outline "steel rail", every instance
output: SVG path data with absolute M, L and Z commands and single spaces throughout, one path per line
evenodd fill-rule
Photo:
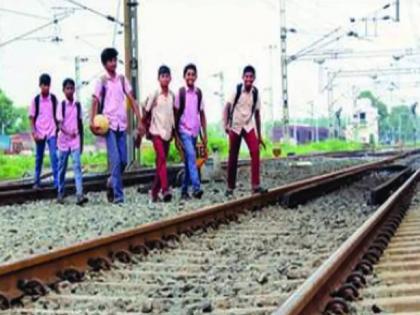
M 109 268 L 114 259 L 129 262 L 132 253 L 140 253 L 147 254 L 148 250 L 165 246 L 166 242 L 170 240 L 177 240 L 179 234 L 191 235 L 195 229 L 210 227 L 216 227 L 220 224 L 236 219 L 238 215 L 249 209 L 258 209 L 266 205 L 277 203 L 282 195 L 291 190 L 327 180 L 347 174 L 351 175 L 373 170 L 390 163 L 407 155 L 399 155 L 377 161 L 371 162 L 299 181 L 272 189 L 266 193 L 253 195 L 228 202 L 205 207 L 190 213 L 180 215 L 153 223 L 145 224 L 132 229 L 87 241 L 82 242 L 63 248 L 54 250 L 48 253 L 27 258 L 20 261 L 5 264 L 0 266 L 0 309 L 9 307 L 14 301 L 18 300 L 24 295 L 42 295 L 46 293 L 45 285 L 53 285 L 62 280 L 77 281 L 81 280 L 85 271 L 89 269 L 97 270 Z
M 303 283 L 301 287 L 290 296 L 286 301 L 274 314 L 279 315 L 301 315 L 324 314 L 345 314 L 349 312 L 347 303 L 358 297 L 358 291 L 365 282 L 365 276 L 373 270 L 372 264 L 376 263 L 402 218 L 404 212 L 413 187 L 420 177 L 420 170 L 417 170 L 395 193 L 391 195 L 365 223 Z

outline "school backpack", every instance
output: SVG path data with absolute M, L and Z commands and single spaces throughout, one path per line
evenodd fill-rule
M 80 102 L 75 102 L 75 103 L 77 110 L 77 120 L 79 136 L 80 146 L 80 152 L 81 154 L 83 150 L 84 140 L 84 133 L 82 116 L 82 111 Z M 65 101 L 62 101 L 61 105 L 62 107 L 62 117 L 64 123 L 66 108 L 65 104 L 66 105 Z
M 150 132 L 150 130 L 152 119 L 152 114 L 153 110 L 157 105 L 157 100 L 161 92 L 157 91 L 156 91 L 154 95 L 152 97 L 152 104 L 150 110 L 145 110 L 145 108 L 143 109 L 142 122 L 146 132 L 146 139 L 151 140 L 152 140 L 152 136 Z M 170 94 L 174 102 L 175 100 L 175 96 L 173 92 L 169 90 L 169 94 Z M 146 107 L 149 101 L 149 97 L 145 100 Z
M 56 115 L 57 105 L 58 102 L 56 97 L 54 94 L 50 94 L 53 108 L 53 117 L 56 127 L 56 132 L 58 132 L 58 123 Z M 40 96 L 39 94 L 35 97 L 34 101 L 35 105 L 35 110 L 34 121 L 36 124 L 36 121 L 39 115 L 40 111 Z
M 102 86 L 101 87 L 101 96 L 98 108 L 98 114 L 103 114 L 103 112 L 105 104 L 106 90 L 106 86 L 107 78 L 106 76 L 102 76 L 101 81 Z M 119 75 L 119 77 L 122 87 L 124 94 L 127 95 L 125 88 L 125 78 L 123 75 Z
M 186 102 L 186 89 L 187 88 L 183 87 L 179 89 L 179 107 L 177 111 L 176 109 L 174 113 L 175 117 L 175 127 L 176 131 L 178 131 L 181 118 L 185 110 Z M 202 97 L 202 91 L 198 88 L 196 88 L 196 92 L 198 100 L 197 107 L 198 113 L 202 112 L 201 111 Z
M 238 83 L 235 97 L 234 102 L 229 109 L 228 114 L 228 127 L 232 127 L 234 111 L 241 95 L 242 94 L 243 84 L 239 84 Z M 258 102 L 258 95 L 259 93 L 257 88 L 253 86 L 252 91 L 253 97 L 253 101 L 251 115 L 247 122 L 248 123 L 250 122 L 255 113 L 257 104 Z

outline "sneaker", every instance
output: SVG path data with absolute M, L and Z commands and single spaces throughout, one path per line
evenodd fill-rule
M 203 194 L 203 190 L 197 190 L 199 191 L 194 191 L 193 193 L 193 197 L 197 199 L 201 199 L 201 198 Z
M 264 188 L 260 186 L 256 188 L 255 188 L 252 190 L 253 194 L 260 194 L 268 192 L 268 189 Z
M 187 193 L 189 192 L 182 192 L 181 195 L 181 200 L 190 200 L 191 198 L 189 194 Z
M 57 199 L 57 203 L 61 205 L 64 205 L 64 198 L 62 197 L 58 197 Z
M 235 192 L 231 189 L 227 189 L 225 193 L 225 196 L 228 197 L 232 197 L 233 196 L 233 192 Z
M 170 202 L 172 199 L 172 194 L 170 193 L 165 193 L 163 197 L 163 201 L 166 203 Z
M 77 198 L 76 205 L 81 206 L 88 202 L 88 198 L 84 196 L 78 196 Z
M 112 203 L 115 205 L 123 205 L 124 204 L 124 200 L 122 199 L 118 200 L 114 200 Z
M 112 187 L 107 186 L 107 189 L 106 194 L 108 202 L 113 203 L 114 201 L 114 192 Z
M 36 184 L 34 184 L 32 188 L 34 190 L 40 190 L 41 189 L 40 185 Z

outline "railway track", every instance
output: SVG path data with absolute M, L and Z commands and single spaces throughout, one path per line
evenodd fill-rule
M 142 261 L 146 253 L 177 246 L 177 241 L 183 233 L 189 237 L 201 229 L 212 230 L 229 220 L 238 220 L 238 215 L 249 210 L 254 210 L 278 202 L 279 198 L 287 192 L 294 191 L 315 183 L 320 184 L 335 178 L 338 184 L 344 180 L 343 175 L 353 176 L 377 169 L 401 157 L 399 156 L 350 168 L 283 186 L 270 190 L 267 194 L 250 196 L 226 203 L 208 207 L 201 210 L 154 223 L 145 225 L 138 228 L 74 245 L 69 247 L 13 263 L 0 266 L 0 297 L 2 307 L 6 308 L 19 302 L 25 296 L 37 297 L 46 294 L 48 285 L 54 288 L 63 281 L 75 281 L 82 280 L 86 270 L 109 270 L 113 265 L 110 275 L 116 267 L 113 262 L 118 260 L 125 262 Z M 267 217 L 259 227 L 258 232 L 272 222 L 281 222 L 281 217 Z M 250 225 L 244 228 L 244 241 L 247 235 L 259 234 L 251 232 L 259 225 L 254 226 L 251 219 Z M 196 248 L 185 250 L 190 253 L 193 259 L 199 259 L 201 253 Z M 197 263 L 196 268 L 201 268 L 201 272 L 193 271 L 199 276 L 207 278 L 209 272 Z M 268 237 L 265 242 L 270 242 L 271 238 L 283 242 L 275 233 L 260 233 Z M 266 277 L 262 276 L 254 281 L 260 284 L 266 282 Z M 218 248 L 217 235 L 214 231 L 216 241 L 211 246 Z M 165 268 L 168 274 L 172 273 L 171 269 L 162 265 L 162 272 Z M 214 307 L 206 304 L 202 312 Z M 159 268 L 158 262 L 150 262 L 153 267 Z M 181 268 L 181 275 L 184 264 L 182 260 L 177 268 Z M 282 212 L 272 211 L 272 215 L 278 215 Z M 314 189 L 322 190 L 322 186 L 317 185 Z M 151 280 L 156 271 L 150 271 Z M 264 304 L 263 302 L 255 304 L 257 308 Z M 226 234 L 236 234 L 234 229 Z M 251 275 L 253 269 L 244 271 Z M 279 303 L 268 306 L 272 308 Z M 143 254 L 138 257 L 132 254 Z M 160 300 L 165 302 L 165 296 Z M 193 315 L 196 309 L 191 309 Z M 210 238 L 206 233 L 205 239 Z M 235 265 L 235 260 L 230 262 Z M 229 276 L 229 264 L 227 270 Z M 174 251 L 180 250 L 184 254 L 181 248 Z M 172 256 L 170 252 L 168 259 Z M 138 275 L 136 279 L 142 278 Z M 192 300 L 197 297 L 193 295 Z M 270 264 L 270 260 L 265 263 Z
M 0 183 L 0 205 L 18 204 L 30 201 L 48 199 L 52 199 L 56 197 L 56 191 L 52 186 L 52 182 L 49 181 L 43 185 L 41 189 L 35 190 L 31 188 L 33 184 L 31 180 L 17 180 Z M 362 150 L 358 151 L 349 151 L 337 152 L 319 153 L 297 156 L 291 156 L 286 158 L 274 159 L 265 159 L 262 163 L 268 163 L 280 160 L 289 160 L 289 161 L 324 157 L 329 158 L 345 158 L 376 157 L 376 158 L 395 155 L 401 153 L 397 151 L 373 152 L 369 151 Z M 143 185 L 150 183 L 153 179 L 155 172 L 153 168 L 148 168 L 135 171 L 127 172 L 123 177 L 124 186 Z M 84 176 L 84 190 L 88 192 L 104 191 L 106 180 L 109 175 L 105 173 L 103 174 L 89 174 Z M 178 185 L 180 175 L 183 169 L 183 165 L 173 165 L 168 168 L 168 180 L 174 187 Z M 71 194 L 75 192 L 74 179 L 68 178 L 66 188 L 67 193 Z M 239 160 L 239 166 L 249 166 L 249 160 Z M 409 154 L 414 154 L 420 150 L 412 150 Z M 222 162 L 222 168 L 226 168 L 226 162 Z
M 417 274 L 420 266 L 418 255 L 419 251 L 418 238 L 420 233 L 417 228 L 419 220 L 418 191 L 415 203 L 406 215 L 412 196 L 420 176 L 419 168 L 399 189 L 395 191 L 375 213 L 332 255 L 305 282 L 274 314 L 279 315 L 297 315 L 326 314 L 330 315 L 357 314 L 372 314 L 381 313 L 388 314 L 411 315 L 419 314 L 420 308 L 420 298 Z M 373 284 L 373 286 L 363 290 L 367 283 Z M 351 303 L 360 299 L 355 306 Z

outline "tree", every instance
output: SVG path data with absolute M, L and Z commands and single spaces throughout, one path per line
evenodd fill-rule
M 2 90 L 0 90 L 0 134 L 5 134 L 10 127 L 13 126 L 14 122 L 15 122 L 16 116 L 13 106 L 13 102 L 8 98 Z
M 6 96 L 6 95 L 0 88 L 0 134 L 11 134 L 25 132 L 29 131 L 29 122 L 26 108 L 18 107 L 14 106 L 12 100 Z

